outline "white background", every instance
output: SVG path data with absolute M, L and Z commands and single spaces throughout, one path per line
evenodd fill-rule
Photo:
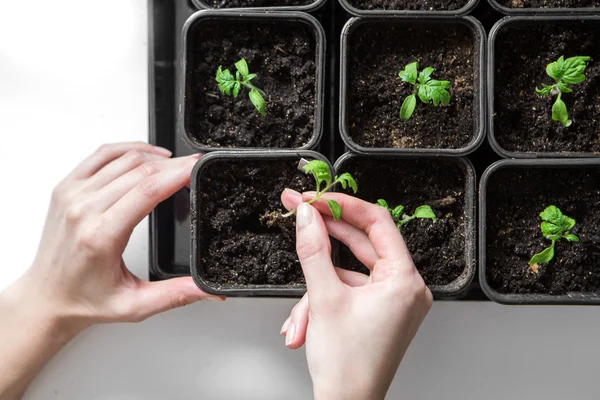
M 145 0 L 78 0 L 30 1 L 0 0 L 0 255 L 0 288 L 7 286 L 27 268 L 34 256 L 52 186 L 101 143 L 147 139 L 147 5 Z M 167 399 L 311 399 L 311 387 L 303 352 L 286 350 L 278 331 L 294 302 L 290 300 L 258 300 L 232 299 L 223 304 L 205 303 L 166 313 L 139 324 L 100 326 L 85 332 L 49 363 L 24 397 L 29 400 L 68 399 L 162 400 Z M 600 322 L 595 308 L 553 307 L 505 307 L 488 303 L 436 303 L 408 352 L 389 394 L 390 399 L 537 399 L 598 398 L 598 373 Z M 128 265 L 139 276 L 147 277 L 147 221 L 138 226 L 124 256 Z

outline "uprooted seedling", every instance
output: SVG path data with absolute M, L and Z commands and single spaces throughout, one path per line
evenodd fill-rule
M 234 78 L 234 76 L 229 69 L 222 70 L 222 66 L 219 66 L 216 74 L 216 79 L 221 93 L 231 96 L 237 97 L 242 87 L 243 86 L 249 89 L 249 97 L 258 112 L 265 117 L 266 113 L 266 103 L 262 91 L 250 83 L 258 75 L 249 73 L 249 68 L 245 59 L 243 58 L 234 64 L 237 70 Z
M 323 200 L 327 203 L 335 222 L 341 218 L 342 212 L 341 206 L 335 200 L 321 199 L 322 195 L 331 189 L 335 184 L 340 183 L 345 190 L 348 187 L 352 189 L 354 193 L 357 193 L 358 188 L 356 182 L 350 173 L 344 173 L 333 178 L 328 164 L 320 160 L 313 160 L 302 166 L 303 169 L 306 174 L 311 174 L 314 176 L 316 183 L 316 195 L 307 204 L 311 204 L 319 200 Z M 289 217 L 295 213 L 295 209 L 283 215 L 285 217 Z
M 538 275 L 540 264 L 547 264 L 554 258 L 555 252 L 555 243 L 563 238 L 569 242 L 580 242 L 579 237 L 569 232 L 574 228 L 576 221 L 568 216 L 564 215 L 558 207 L 551 205 L 539 214 L 543 221 L 540 226 L 541 231 L 545 238 L 551 241 L 550 245 L 539 253 L 534 255 L 529 262 L 529 266 L 528 271 Z
M 553 85 L 542 84 L 542 89 L 536 88 L 536 92 L 542 96 L 557 96 L 552 108 L 552 119 L 561 123 L 565 127 L 569 127 L 573 122 L 569 119 L 568 112 L 565 103 L 561 98 L 562 94 L 571 93 L 573 90 L 567 85 L 582 83 L 585 79 L 585 70 L 590 57 L 588 56 L 577 56 L 564 59 L 564 56 L 560 56 L 558 60 L 547 65 L 546 68 L 546 73 L 556 81 Z
M 378 205 L 383 207 L 387 209 L 390 213 L 398 229 L 401 230 L 402 227 L 411 221 L 415 219 L 430 219 L 434 222 L 436 222 L 437 218 L 431 207 L 428 205 L 424 205 L 417 207 L 417 208 L 412 215 L 404 213 L 405 207 L 401 205 L 399 205 L 393 208 L 389 207 L 387 201 L 383 199 L 379 199 L 377 202 Z
M 400 110 L 400 118 L 403 120 L 408 120 L 415 110 L 417 101 L 416 99 L 417 95 L 421 101 L 426 104 L 432 103 L 437 107 L 440 103 L 446 105 L 450 103 L 450 95 L 447 90 L 450 86 L 450 82 L 437 80 L 430 78 L 435 69 L 431 67 L 426 67 L 418 74 L 418 62 L 414 62 L 407 65 L 404 70 L 399 72 L 398 75 L 402 81 L 409 83 L 413 86 L 413 93 L 406 98 L 403 103 Z

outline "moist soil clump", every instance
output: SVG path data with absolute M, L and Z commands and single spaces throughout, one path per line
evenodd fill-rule
M 475 42 L 473 30 L 462 24 L 425 25 L 418 28 L 377 23 L 361 25 L 354 30 L 349 39 L 347 124 L 350 138 L 356 143 L 364 147 L 397 148 L 461 148 L 472 142 L 474 135 L 474 122 Z M 412 116 L 406 122 L 400 119 L 399 112 L 404 99 L 413 93 L 413 86 L 400 80 L 397 73 L 414 61 L 419 61 L 419 71 L 426 67 L 434 67 L 432 79 L 450 81 L 450 104 L 436 107 L 431 104 L 424 104 L 419 100 Z
M 185 125 L 200 146 L 218 147 L 299 148 L 309 143 L 314 134 L 315 125 L 316 77 L 316 40 L 314 34 L 306 24 L 288 21 L 270 22 L 247 22 L 220 20 L 199 23 L 190 33 L 186 96 L 188 98 Z M 236 70 L 234 65 L 241 57 L 247 61 L 250 73 L 258 74 L 252 83 L 266 94 L 267 115 L 263 117 L 258 113 L 248 97 L 248 89 L 243 86 L 237 98 L 220 93 L 215 77 L 218 66 L 228 69 L 235 75 Z
M 199 198 L 200 253 L 200 275 L 210 282 L 227 286 L 252 285 L 297 285 L 305 282 L 295 249 L 295 217 L 282 218 L 281 214 L 286 212 L 280 198 L 282 190 L 287 187 L 301 192 L 313 189 L 314 183 L 311 177 L 297 170 L 297 161 L 228 161 L 214 161 L 199 175 Z
M 428 285 L 447 285 L 460 276 L 467 267 L 465 250 L 466 244 L 465 197 L 465 184 L 464 171 L 454 161 L 428 160 L 370 160 L 355 158 L 347 161 L 342 168 L 353 175 L 357 181 L 359 189 L 357 196 L 373 204 L 379 199 L 385 199 L 391 208 L 401 205 L 405 205 L 405 213 L 412 214 L 417 207 L 423 205 L 430 205 L 439 219 L 435 222 L 428 220 L 416 219 L 403 226 L 401 232 L 417 268 Z M 367 268 L 359 262 L 345 245 L 340 244 L 340 267 L 368 274 Z
M 551 24 L 544 22 L 544 26 L 536 25 L 509 26 L 496 38 L 495 65 L 494 135 L 499 145 L 506 150 L 516 152 L 577 152 L 596 153 L 600 152 L 600 23 L 578 23 L 577 27 L 559 22 Z M 578 84 L 568 85 L 574 92 L 561 95 L 566 105 L 569 117 L 574 122 L 566 129 L 560 122 L 552 120 L 552 106 L 556 97 L 542 97 L 536 93 L 535 88 L 541 88 L 543 83 L 550 85 L 555 81 L 546 74 L 546 66 L 561 56 L 567 57 L 578 56 L 588 56 L 592 58 L 585 71 L 586 80 Z
M 571 292 L 597 292 L 600 288 L 600 230 L 600 169 L 524 169 L 500 169 L 492 175 L 488 183 L 487 220 L 486 278 L 493 289 L 501 293 L 537 293 L 561 295 Z M 554 258 L 547 264 L 538 265 L 536 274 L 530 269 L 528 263 L 532 256 L 549 246 L 551 242 L 543 237 L 540 229 L 541 219 L 539 215 L 549 205 L 555 205 L 566 215 L 576 220 L 576 226 L 570 231 L 581 239 L 581 243 L 573 243 L 562 240 L 557 241 Z

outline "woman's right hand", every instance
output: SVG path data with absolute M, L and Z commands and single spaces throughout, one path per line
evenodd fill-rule
M 383 399 L 406 351 L 432 304 L 432 295 L 415 267 L 405 244 L 388 211 L 382 207 L 343 194 L 333 193 L 323 196 L 339 203 L 343 211 L 341 220 L 334 221 L 325 202 L 319 201 L 312 206 L 306 203 L 315 193 L 301 194 L 286 190 L 281 197 L 287 209 L 297 208 L 297 251 L 306 279 L 307 293 L 294 309 L 282 331 L 286 336 L 286 346 L 298 349 L 306 340 L 306 353 L 316 399 Z M 331 261 L 329 233 L 346 244 L 363 264 L 371 270 L 370 277 L 335 269 Z

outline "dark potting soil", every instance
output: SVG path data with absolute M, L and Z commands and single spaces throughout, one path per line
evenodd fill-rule
M 201 243 L 200 274 L 208 281 L 218 284 L 228 285 L 283 285 L 304 284 L 304 278 L 295 249 L 295 218 L 278 218 L 285 210 L 280 200 L 281 192 L 287 187 L 299 191 L 312 190 L 314 185 L 313 179 L 297 170 L 297 161 L 235 161 L 227 160 L 213 163 L 204 170 L 199 178 L 199 220 Z
M 591 8 L 600 6 L 600 2 L 597 0 L 500 0 L 499 3 L 505 7 L 514 8 Z
M 439 219 L 436 221 L 416 219 L 403 226 L 401 232 L 412 256 L 414 263 L 428 285 L 445 285 L 450 283 L 462 274 L 466 267 L 465 244 L 466 240 L 465 201 L 465 172 L 456 161 L 440 160 L 392 160 L 355 158 L 347 161 L 342 167 L 343 172 L 350 172 L 357 181 L 359 190 L 356 196 L 373 203 L 380 199 L 385 199 L 392 208 L 398 205 L 404 205 L 406 213 L 412 214 L 417 207 L 423 205 L 430 205 Z M 340 244 L 340 267 L 368 274 L 366 267 L 358 261 L 345 245 Z
M 575 26 L 558 22 L 554 23 L 543 22 L 543 25 L 511 25 L 497 35 L 496 44 L 494 123 L 495 137 L 501 147 L 507 150 L 517 152 L 600 152 L 600 23 L 579 23 Z M 588 56 L 592 58 L 585 71 L 586 81 L 570 86 L 574 92 L 562 95 L 563 100 L 566 104 L 569 116 L 573 121 L 572 125 L 566 129 L 560 122 L 552 120 L 551 112 L 555 97 L 542 97 L 536 93 L 535 88 L 541 88 L 543 83 L 550 85 L 555 81 L 546 74 L 546 65 L 556 60 L 561 56 L 567 57 L 578 56 Z
M 600 169 L 515 169 L 500 169 L 492 175 L 488 184 L 487 218 L 486 277 L 491 287 L 501 293 L 539 293 L 559 295 L 569 292 L 594 292 L 600 290 L 600 233 Z M 549 205 L 555 205 L 566 215 L 577 221 L 571 232 L 580 237 L 581 243 L 573 243 L 560 240 L 556 243 L 554 259 L 547 264 L 539 265 L 538 274 L 529 271 L 528 263 L 532 256 L 550 245 L 550 241 L 544 238 L 540 229 L 541 219 L 538 215 Z
M 473 140 L 475 62 L 477 54 L 473 30 L 462 24 L 425 24 L 419 27 L 401 26 L 378 22 L 361 25 L 354 30 L 348 41 L 348 86 L 347 123 L 350 137 L 356 144 L 366 147 L 407 148 L 461 148 Z M 417 101 L 416 109 L 408 121 L 400 120 L 399 113 L 403 100 L 413 92 L 412 85 L 400 80 L 398 74 L 408 63 L 419 61 L 419 71 L 428 66 L 435 68 L 432 79 L 451 81 L 450 104 L 437 107 Z
M 423 10 L 432 11 L 455 10 L 462 8 L 468 3 L 468 1 L 452 0 L 419 0 L 415 1 L 401 0 L 349 0 L 349 3 L 357 9 L 366 10 Z
M 240 8 L 263 7 L 271 7 L 294 6 L 302 6 L 311 4 L 315 2 L 315 0 L 206 0 L 205 2 L 210 6 L 214 8 Z
M 186 126 L 200 145 L 212 147 L 248 147 L 297 148 L 306 145 L 313 136 L 315 127 L 316 77 L 316 41 L 314 33 L 306 24 L 289 21 L 265 22 L 245 22 L 225 20 L 201 22 L 190 31 L 186 95 L 189 101 L 186 111 Z M 258 75 L 251 83 L 266 93 L 267 114 L 264 118 L 258 113 L 248 97 L 248 89 L 242 88 L 237 99 L 220 93 L 215 77 L 219 65 L 235 74 L 235 62 L 242 58 L 247 61 L 250 72 Z

